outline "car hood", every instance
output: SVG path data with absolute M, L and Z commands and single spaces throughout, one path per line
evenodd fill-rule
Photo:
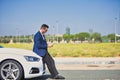
M 10 54 L 23 55 L 34 56 L 41 57 L 37 55 L 37 54 L 30 50 L 21 49 L 17 48 L 0 48 L 0 55 L 2 53 L 3 54 L 7 53 L 5 54 Z

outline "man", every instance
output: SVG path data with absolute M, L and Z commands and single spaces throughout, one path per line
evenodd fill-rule
M 54 80 L 55 79 L 66 79 L 62 76 L 60 76 L 55 66 L 54 60 L 53 59 L 49 53 L 48 52 L 47 48 L 49 47 L 53 47 L 53 44 L 47 44 L 46 40 L 44 36 L 44 35 L 48 30 L 49 26 L 45 24 L 43 24 L 40 29 L 41 30 L 37 32 L 34 37 L 34 44 L 33 51 L 37 54 L 43 58 L 43 62 L 47 65 L 48 69 L 51 74 Z

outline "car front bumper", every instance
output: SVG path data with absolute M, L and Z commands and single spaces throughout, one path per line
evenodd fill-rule
M 26 62 L 22 63 L 24 70 L 24 78 L 31 78 L 35 77 L 42 76 L 42 75 L 44 71 L 43 70 L 43 64 L 41 59 L 39 62 Z

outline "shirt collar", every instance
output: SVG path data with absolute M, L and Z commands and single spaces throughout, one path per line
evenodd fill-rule
M 43 40 L 45 40 L 44 34 L 41 33 L 41 31 L 39 31 L 42 36 Z

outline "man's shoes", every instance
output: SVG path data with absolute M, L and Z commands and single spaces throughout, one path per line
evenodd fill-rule
M 66 78 L 60 75 L 57 75 L 52 78 L 54 79 L 64 79 Z

